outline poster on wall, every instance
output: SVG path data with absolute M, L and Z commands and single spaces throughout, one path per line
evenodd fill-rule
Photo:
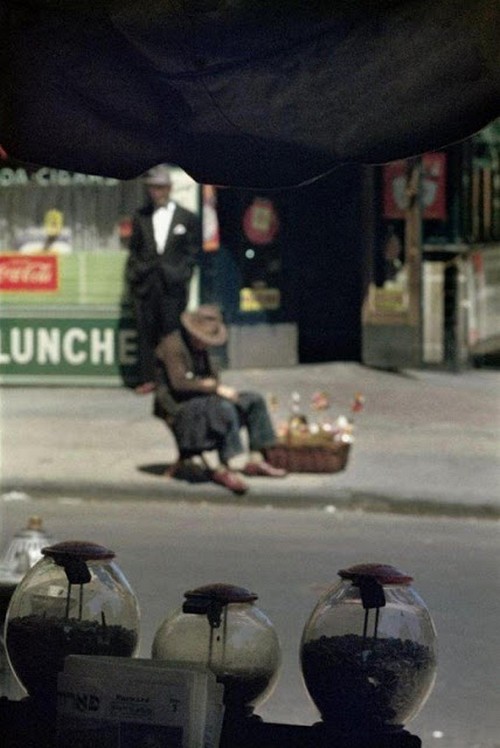
M 252 244 L 261 245 L 271 244 L 276 239 L 280 226 L 278 215 L 273 202 L 269 199 L 261 197 L 255 197 L 245 211 L 243 217 L 243 231 L 245 236 Z
M 282 249 L 280 232 L 281 224 L 276 202 L 264 196 L 253 196 L 243 210 L 241 222 L 241 244 L 239 252 L 240 288 L 239 297 L 239 310 L 244 313 L 259 312 L 274 312 L 281 308 L 281 253 Z
M 20 253 L 27 254 L 52 253 L 59 254 L 69 254 L 72 250 L 72 229 L 64 224 L 64 213 L 56 208 L 50 208 L 45 213 L 43 217 L 42 225 L 38 226 L 32 225 L 28 226 L 24 231 L 20 231 L 17 238 L 17 248 Z
M 421 160 L 422 168 L 421 184 L 422 196 L 422 219 L 427 220 L 447 220 L 446 195 L 446 155 L 442 153 L 428 153 L 423 155 Z M 408 160 L 398 160 L 383 166 L 383 218 L 393 220 L 404 220 L 406 210 L 408 206 L 407 183 Z
M 202 185 L 202 199 L 203 203 L 202 210 L 202 223 L 203 251 L 208 252 L 213 252 L 218 250 L 220 246 L 220 236 L 217 212 L 217 196 L 215 187 L 211 185 Z
M 365 321 L 369 320 L 373 323 L 406 323 L 409 309 L 409 286 L 408 267 L 406 262 L 403 242 L 393 224 L 389 224 L 382 247 L 383 277 L 383 282 L 370 283 L 364 311 Z
M 240 310 L 244 312 L 269 311 L 278 310 L 280 307 L 281 297 L 279 289 L 266 287 L 256 288 L 245 287 L 240 289 Z
M 7 292 L 53 292 L 58 290 L 59 282 L 59 265 L 57 256 L 52 255 L 46 256 L 22 256 L 14 253 L 12 254 L 0 255 L 0 291 Z

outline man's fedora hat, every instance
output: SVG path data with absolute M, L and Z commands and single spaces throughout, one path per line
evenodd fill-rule
M 171 186 L 172 182 L 169 169 L 163 165 L 159 165 L 149 170 L 142 178 L 144 183 L 149 186 Z
M 227 329 L 223 321 L 222 315 L 219 307 L 215 305 L 206 304 L 200 306 L 196 311 L 186 311 L 181 314 L 181 323 L 188 333 L 207 346 L 219 346 L 224 344 L 227 340 Z

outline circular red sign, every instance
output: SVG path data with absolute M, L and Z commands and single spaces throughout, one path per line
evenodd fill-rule
M 279 219 L 275 208 L 271 200 L 264 198 L 255 198 L 245 211 L 243 217 L 243 231 L 248 240 L 254 244 L 261 245 L 271 243 L 275 238 L 279 230 Z

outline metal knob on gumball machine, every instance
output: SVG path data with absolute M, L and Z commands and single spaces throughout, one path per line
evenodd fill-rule
M 65 656 L 72 654 L 119 656 L 132 657 L 138 648 L 140 615 L 137 599 L 128 582 L 114 559 L 114 552 L 93 542 L 65 541 L 41 549 L 42 557 L 25 575 L 13 594 L 7 611 L 5 625 L 5 643 L 10 664 L 17 677 L 30 696 L 53 706 L 56 698 L 58 673 L 63 670 Z
M 436 631 L 428 609 L 412 585 L 412 577 L 391 566 L 382 564 L 360 564 L 338 572 L 341 579 L 320 598 L 304 628 L 300 648 L 300 657 L 303 677 L 308 692 L 320 713 L 324 724 L 332 734 L 361 736 L 398 733 L 419 712 L 432 690 L 436 673 Z
M 257 704 L 261 704 L 271 693 L 276 682 L 281 662 L 281 649 L 275 629 L 268 617 L 254 604 L 258 596 L 244 588 L 225 583 L 215 583 L 186 592 L 183 606 L 165 619 L 156 632 L 152 649 L 152 659 L 158 659 L 203 665 L 213 671 L 224 687 L 224 701 L 227 714 L 249 716 Z

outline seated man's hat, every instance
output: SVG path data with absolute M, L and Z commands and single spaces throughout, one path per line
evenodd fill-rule
M 223 321 L 221 310 L 215 305 L 206 304 L 200 306 L 197 310 L 184 312 L 181 316 L 181 322 L 184 328 L 194 337 L 201 342 L 208 346 L 219 346 L 224 344 L 227 340 L 227 329 Z

